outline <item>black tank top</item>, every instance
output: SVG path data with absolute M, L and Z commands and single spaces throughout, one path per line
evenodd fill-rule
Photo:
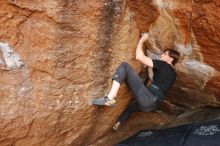
M 169 64 L 164 61 L 158 60 L 153 60 L 153 69 L 154 73 L 153 80 L 153 84 L 154 84 L 164 93 L 162 94 L 166 94 L 170 88 L 171 88 L 174 83 L 176 79 L 176 72 L 174 68 Z

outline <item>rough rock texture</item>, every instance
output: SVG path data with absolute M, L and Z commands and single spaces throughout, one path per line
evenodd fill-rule
M 220 104 L 220 63 L 218 49 L 220 41 L 219 19 L 218 15 L 220 2 L 216 0 L 186 0 L 182 1 L 174 0 L 127 0 L 74 1 L 60 0 L 31 0 L 6 0 L 0 2 L 0 101 L 0 146 L 7 146 L 11 145 L 20 146 L 34 146 L 101 145 L 105 144 L 111 145 L 142 129 L 163 127 L 173 120 L 176 116 L 189 110 L 202 111 L 204 107 L 209 106 L 218 108 Z M 134 114 L 128 121 L 117 133 L 112 132 L 111 127 L 116 121 L 118 116 L 127 105 L 132 96 L 125 85 L 120 88 L 116 108 L 109 108 L 92 106 L 88 104 L 89 99 L 99 97 L 108 92 L 111 84 L 111 77 L 118 65 L 123 61 L 127 61 L 132 64 L 136 71 L 140 71 L 140 64 L 135 59 L 135 49 L 141 32 L 149 32 L 153 35 L 157 46 L 163 50 L 168 47 L 174 47 L 182 53 L 182 58 L 176 67 L 178 75 L 177 82 L 169 93 L 166 101 L 161 104 L 158 112 Z M 208 119 L 207 113 L 211 113 L 211 108 L 203 114 L 199 114 L 201 120 Z M 178 119 L 183 119 L 187 121 L 187 116 L 178 116 Z M 189 116 L 188 121 L 195 121 Z M 182 120 L 178 121 L 174 124 L 182 123 Z
M 121 94 L 125 98 L 118 107 L 114 109 L 99 108 L 89 105 L 88 102 L 91 98 L 99 97 L 106 93 L 114 70 L 119 63 L 126 60 L 136 65 L 137 63 L 133 61 L 135 49 L 139 34 L 135 22 L 126 5 L 125 1 L 88 1 L 83 3 L 79 1 L 42 1 L 12 0 L 10 1 L 1 1 L 0 4 L 1 9 L 0 13 L 1 19 L 0 35 L 2 44 L 10 44 L 10 48 L 19 55 L 24 64 L 23 67 L 11 68 L 6 64 L 3 54 L 1 54 L 1 61 L 0 95 L 1 99 L 0 108 L 1 115 L 0 140 L 0 145 L 58 145 L 62 146 L 67 145 L 86 145 L 95 141 L 106 132 L 109 127 L 117 117 L 119 113 L 128 102 L 129 96 L 125 89 Z M 112 117 L 110 121 L 108 117 Z

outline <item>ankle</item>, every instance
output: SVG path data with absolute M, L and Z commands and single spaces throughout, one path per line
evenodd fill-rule
M 118 121 L 113 127 L 113 128 L 116 132 L 118 130 L 120 126 L 120 122 Z
M 118 127 L 118 125 L 119 127 L 121 123 L 119 121 L 114 125 Z
M 107 95 L 106 97 L 110 100 L 114 100 L 115 98 L 115 96 Z

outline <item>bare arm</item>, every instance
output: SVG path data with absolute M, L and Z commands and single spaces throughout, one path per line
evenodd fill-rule
M 149 35 L 146 33 L 141 37 L 141 38 L 137 46 L 136 51 L 136 59 L 139 60 L 139 61 L 147 66 L 152 68 L 153 67 L 153 63 L 152 59 L 146 56 L 143 51 L 143 45 L 146 40 L 148 40 Z

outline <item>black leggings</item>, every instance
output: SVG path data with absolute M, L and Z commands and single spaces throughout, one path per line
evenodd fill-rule
M 155 95 L 149 88 L 145 87 L 143 80 L 133 69 L 128 63 L 124 62 L 119 66 L 119 67 L 114 75 L 112 79 L 116 81 L 121 84 L 124 80 L 132 92 L 135 98 L 135 102 L 130 104 L 127 109 L 125 109 L 122 113 L 119 118 L 119 122 L 122 123 L 127 120 L 131 113 L 141 111 L 146 112 L 154 110 L 157 104 L 157 99 Z
M 136 101 L 131 101 L 133 102 L 130 102 L 129 106 L 125 109 L 119 117 L 118 121 L 121 123 L 124 123 L 129 117 L 133 112 L 141 112 L 141 110 L 139 109 L 137 104 Z

